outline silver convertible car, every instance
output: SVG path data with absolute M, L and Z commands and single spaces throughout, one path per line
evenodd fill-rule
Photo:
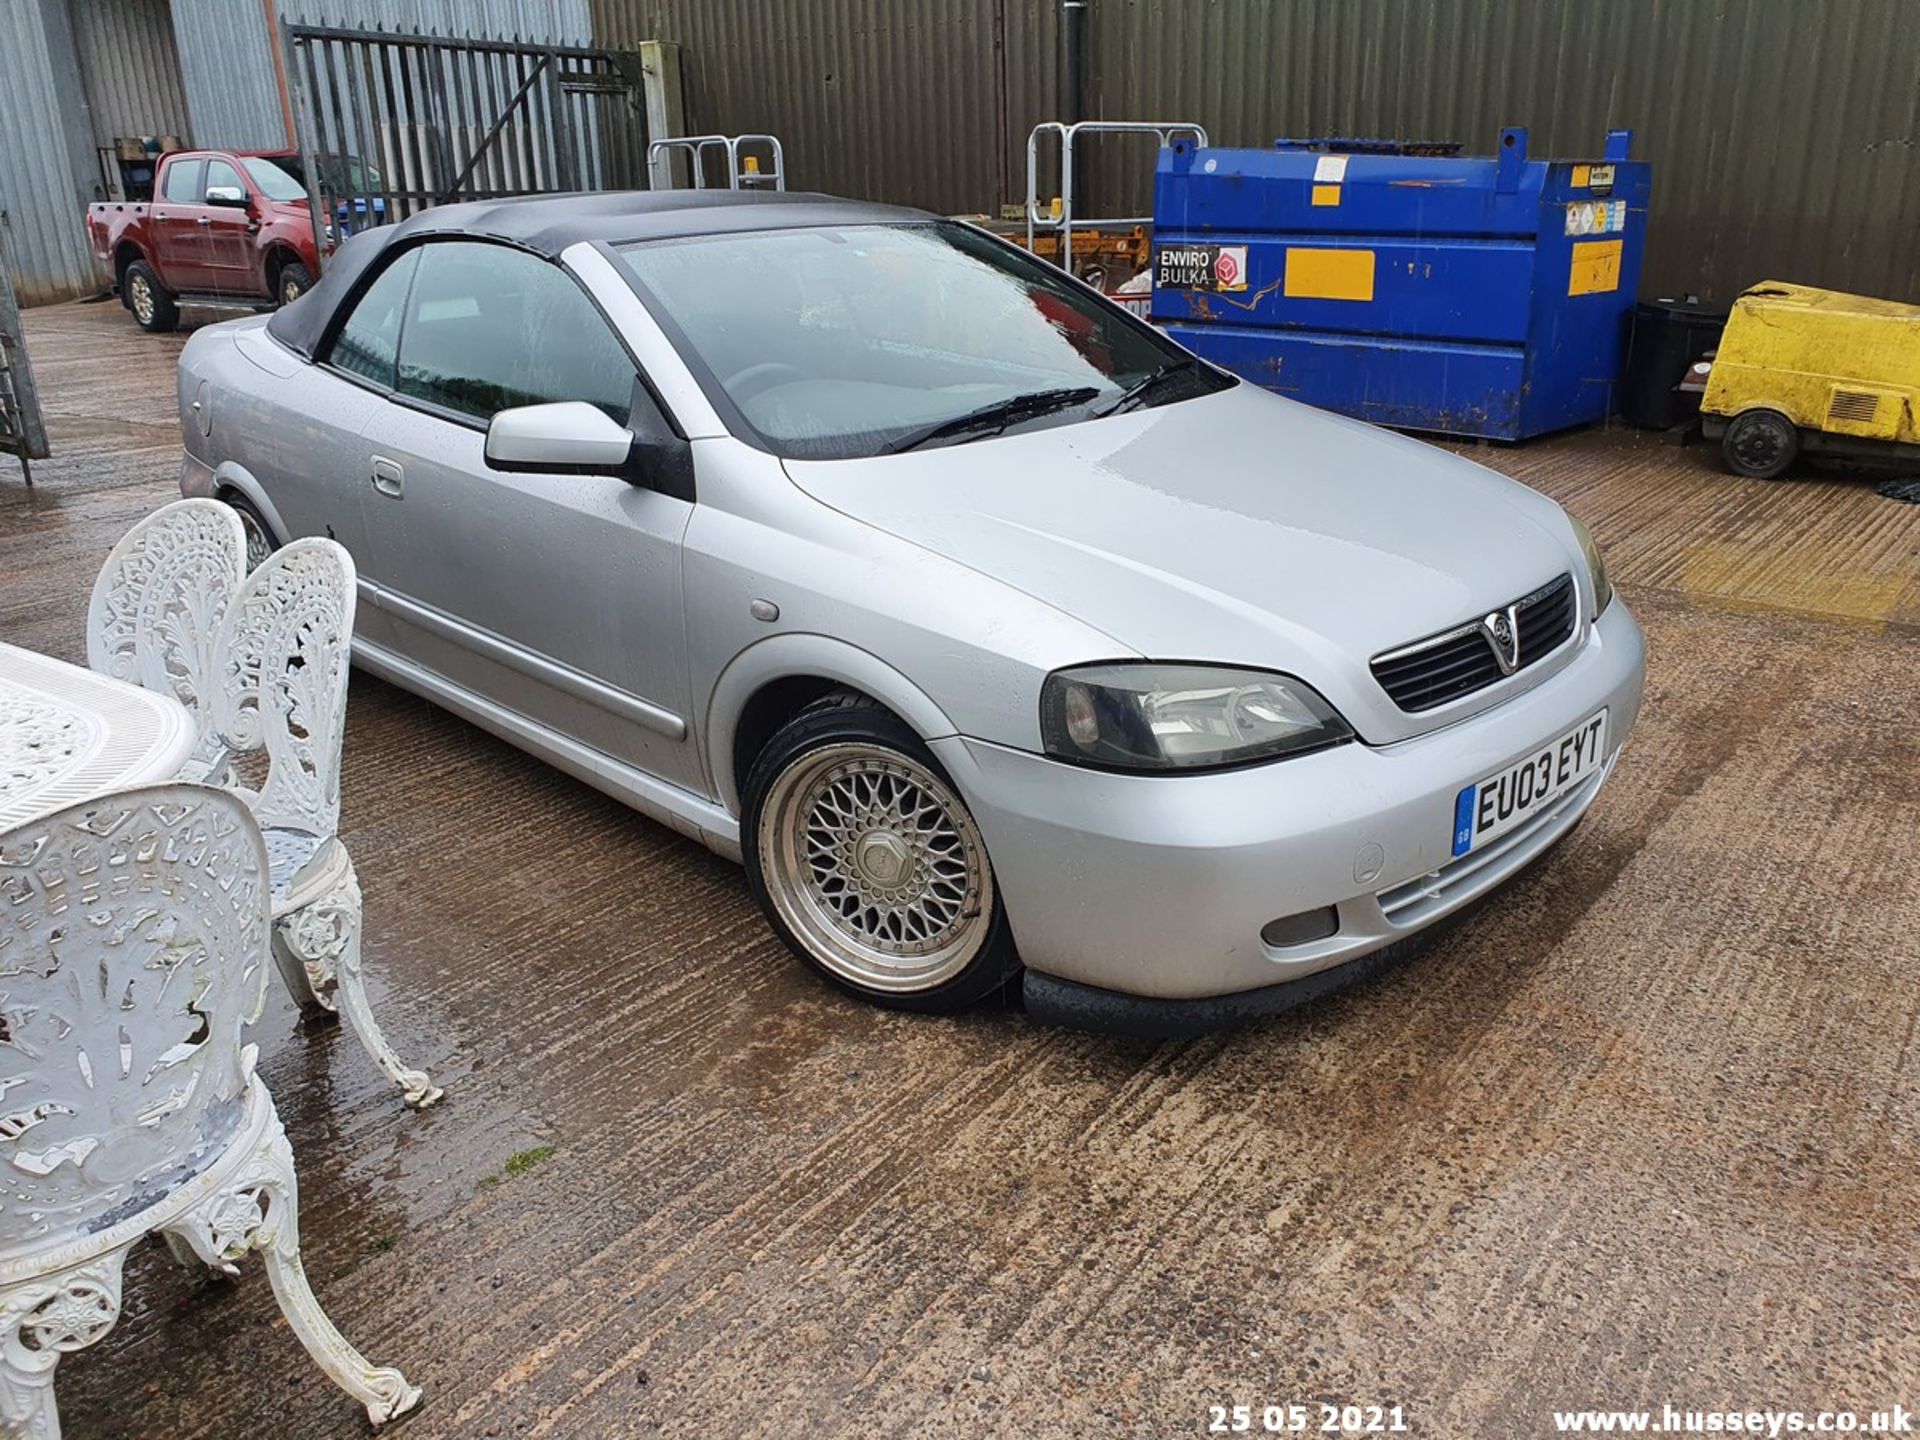
M 1061 272 L 976 229 L 919 212 L 797 194 L 681 193 L 578 196 L 447 206 L 350 240 L 312 292 L 278 314 L 199 330 L 179 359 L 185 493 L 227 499 L 261 548 L 324 532 L 352 551 L 362 593 L 354 657 L 365 669 L 430 699 L 745 865 L 752 890 L 781 939 L 831 982 L 881 1005 L 940 1011 L 1007 994 L 1043 1018 L 1170 1034 L 1279 1009 L 1374 967 L 1408 938 L 1514 876 L 1579 822 L 1615 763 L 1642 699 L 1643 641 L 1581 523 L 1530 489 L 1428 445 L 1294 404 L 1214 369 Z

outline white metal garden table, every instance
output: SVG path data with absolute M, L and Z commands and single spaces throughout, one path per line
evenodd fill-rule
M 178 700 L 21 648 L 0 642 L 0 832 L 91 797 L 176 776 L 195 744 L 195 728 L 190 713 Z

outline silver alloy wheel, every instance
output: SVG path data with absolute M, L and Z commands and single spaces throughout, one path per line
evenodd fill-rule
M 134 273 L 128 281 L 132 311 L 142 324 L 152 323 L 155 312 L 155 301 L 151 284 L 144 273 Z
M 963 972 L 987 942 L 993 908 L 993 880 L 982 837 L 964 805 L 943 781 L 912 758 L 879 745 L 842 741 L 808 753 L 775 778 L 761 810 L 758 835 L 762 879 L 779 916 L 819 964 L 855 985 L 896 994 L 932 990 Z
M 280 301 L 283 305 L 291 303 L 300 296 L 303 292 L 296 278 L 289 274 L 280 281 Z

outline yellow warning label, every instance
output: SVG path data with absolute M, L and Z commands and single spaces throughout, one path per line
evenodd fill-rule
M 1568 296 L 1616 291 L 1619 287 L 1623 240 L 1577 242 L 1573 245 Z
M 1289 297 L 1371 302 L 1374 294 L 1375 253 L 1371 250 L 1294 248 L 1287 251 L 1283 293 Z
M 1580 188 L 1589 187 L 1591 180 L 1591 166 L 1587 164 L 1580 164 L 1573 167 L 1571 178 L 1571 186 Z
M 1314 184 L 1311 189 L 1311 205 L 1315 207 L 1338 207 L 1341 200 L 1341 186 L 1337 184 Z

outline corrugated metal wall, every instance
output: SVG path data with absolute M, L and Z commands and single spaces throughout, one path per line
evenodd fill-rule
M 1355 0 L 1274 3 L 1270 0 L 1093 0 L 1089 101 L 1108 115 L 1159 112 L 1205 121 L 1216 143 L 1262 145 L 1281 135 L 1347 134 L 1464 140 L 1470 153 L 1491 153 L 1500 125 L 1527 125 L 1535 156 L 1596 156 L 1607 128 L 1633 128 L 1636 155 L 1653 160 L 1655 179 L 1644 293 L 1700 292 L 1724 298 L 1759 279 L 1784 278 L 1899 297 L 1920 297 L 1920 9 L 1910 0 Z M 1101 168 L 1104 192 L 1148 193 L 1144 179 Z
M 1471 152 L 1489 153 L 1501 124 L 1529 125 L 1536 156 L 1595 154 L 1607 127 L 1634 128 L 1637 154 L 1654 160 L 1655 185 L 1646 292 L 1727 295 L 1758 279 L 1784 277 L 1902 297 L 1920 295 L 1920 62 L 1915 0 L 1091 0 L 1087 78 L 1089 110 L 1107 118 L 1197 119 L 1223 144 L 1265 145 L 1278 135 L 1346 134 L 1463 140 Z M 987 210 L 1023 195 L 1025 131 L 1057 112 L 1058 14 L 1051 0 L 591 0 L 598 44 L 674 39 L 686 47 L 689 122 L 702 130 L 774 130 L 787 142 L 792 184 L 955 211 Z M 1106 211 L 1144 209 L 1152 162 L 1140 144 L 1089 153 L 1094 200 Z M 997 93 L 992 15 L 1000 2 L 1006 11 L 1005 104 Z M 995 135 L 1003 110 L 1009 135 L 1011 185 L 1000 184 Z
M 274 48 L 263 0 L 177 0 L 173 7 L 178 54 L 189 108 L 193 143 L 202 147 L 273 148 L 288 142 L 274 63 Z
M 1052 15 L 1035 0 L 603 0 L 592 0 L 595 44 L 628 48 L 644 40 L 674 41 L 682 45 L 688 125 L 697 131 L 778 133 L 786 147 L 790 185 L 951 211 L 991 208 L 1003 185 L 996 138 L 1003 114 L 1011 153 L 1024 157 L 1025 134 L 1051 104 L 1053 63 Z M 1011 170 L 1012 184 L 1024 192 L 1024 158 Z M 1005 15 L 1004 44 L 997 35 L 997 16 Z
M 172 135 L 191 137 L 190 118 L 181 76 L 168 0 L 118 0 L 109 4 L 81 4 L 70 7 L 74 39 L 83 79 L 95 148 L 112 147 L 119 136 Z
M 1608 126 L 1631 126 L 1656 173 L 1646 290 L 1726 295 L 1757 279 L 1784 277 L 1902 297 L 1920 296 L 1920 52 L 1912 0 L 1163 0 L 1091 0 L 1088 103 L 1101 116 L 1201 119 L 1220 143 L 1265 144 L 1277 135 L 1338 132 L 1462 140 L 1484 152 L 1502 123 L 1530 125 L 1536 155 L 1591 154 Z M 953 211 L 989 210 L 1023 195 L 1025 132 L 1057 111 L 1057 0 L 276 0 L 293 20 L 624 46 L 655 37 L 684 46 L 689 119 L 702 130 L 772 130 L 786 141 L 793 184 Z M 24 301 L 75 292 L 92 276 L 75 210 L 74 136 L 64 124 L 42 14 L 61 0 L 5 0 L 0 16 L 0 203 L 11 216 L 3 241 Z M 286 143 L 267 0 L 173 0 L 173 19 L 192 140 L 254 148 Z M 1109 208 L 1142 208 L 1150 162 L 1139 148 L 1089 156 L 1093 200 Z M 107 11 L 156 0 L 84 0 Z
M 80 218 L 91 195 L 95 165 L 86 129 L 66 123 L 82 87 L 71 29 L 59 0 L 9 0 L 0 6 L 0 253 L 9 269 L 19 304 L 26 306 L 85 292 L 93 283 L 94 267 Z

